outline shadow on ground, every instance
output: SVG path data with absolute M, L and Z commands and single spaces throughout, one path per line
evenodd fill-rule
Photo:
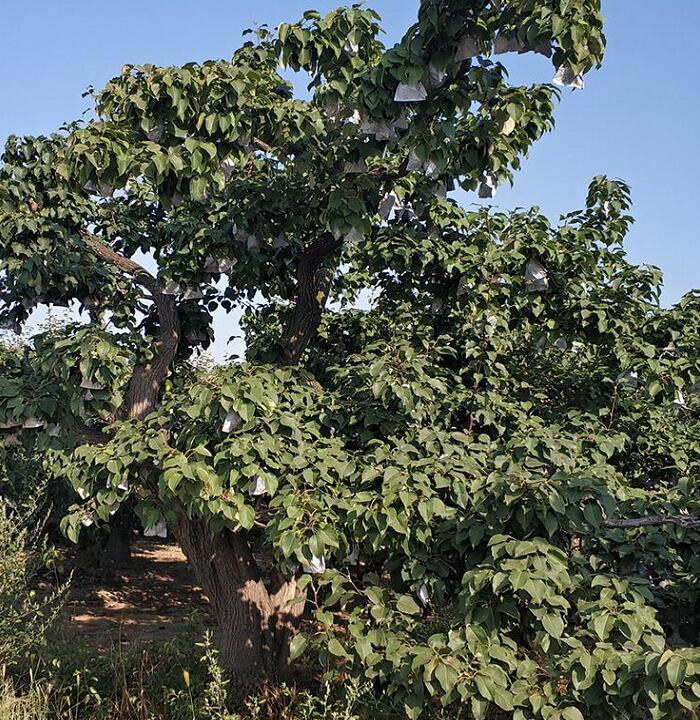
M 134 542 L 132 549 L 132 561 L 129 567 L 91 573 L 76 569 L 69 598 L 64 610 L 64 629 L 67 634 L 75 634 L 77 639 L 102 648 L 153 641 L 158 642 L 170 640 L 190 630 L 203 632 L 208 625 L 207 601 L 178 545 L 172 542 L 140 538 Z

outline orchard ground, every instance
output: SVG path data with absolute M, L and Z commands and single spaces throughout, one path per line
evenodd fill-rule
M 61 632 L 99 649 L 107 649 L 117 645 L 132 648 L 144 643 L 169 641 L 184 634 L 199 640 L 209 626 L 205 596 L 198 585 L 182 551 L 174 540 L 161 541 L 144 538 L 135 541 L 132 550 L 132 561 L 128 566 L 106 570 L 92 571 L 76 567 L 75 552 L 65 551 L 65 567 L 74 569 L 74 580 L 71 585 L 70 596 L 62 615 Z

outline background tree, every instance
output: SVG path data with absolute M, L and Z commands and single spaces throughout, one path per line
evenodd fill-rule
M 322 662 L 377 679 L 417 717 L 432 699 L 466 705 L 480 718 L 494 705 L 520 718 L 663 717 L 693 707 L 700 697 L 696 649 L 669 646 L 666 633 L 682 634 L 672 609 L 697 596 L 697 450 L 689 440 L 697 434 L 699 298 L 691 293 L 670 311 L 659 309 L 659 272 L 629 265 L 620 246 L 630 222 L 626 185 L 596 177 L 584 208 L 553 225 L 537 212 L 466 211 L 446 196 L 455 184 L 490 198 L 534 142 L 553 126 L 554 86 L 511 86 L 503 62 L 508 53 L 533 51 L 552 58 L 556 84 L 583 88 L 583 74 L 602 60 L 604 41 L 598 1 L 575 0 L 505 3 L 423 0 L 417 22 L 393 49 L 380 45 L 378 16 L 356 6 L 255 33 L 230 60 L 168 68 L 128 66 L 96 96 L 97 118 L 47 138 L 9 138 L 0 172 L 0 317 L 6 326 L 21 326 L 36 303 L 75 303 L 86 315 L 60 338 L 38 335 L 26 360 L 11 367 L 0 384 L 2 422 L 39 433 L 52 471 L 65 474 L 84 499 L 64 521 L 73 539 L 82 525 L 105 520 L 130 498 L 146 525 L 167 517 L 212 603 L 223 665 L 241 683 L 282 676 L 307 641 L 295 631 L 306 606 L 323 628 Z M 186 360 L 211 341 L 213 312 L 244 309 L 248 361 L 201 371 Z M 278 66 L 310 73 L 309 99 L 297 99 Z
M 0 439 L 0 500 L 12 511 L 21 515 L 32 507 L 31 516 L 45 531 L 50 541 L 59 543 L 62 538 L 59 526 L 71 506 L 82 497 L 62 476 L 51 478 L 44 465 L 44 453 L 35 431 L 40 423 L 37 418 L 29 418 L 26 424 L 15 419 L 0 424 L 2 435 Z M 125 504 L 105 523 L 82 533 L 76 559 L 80 567 L 88 571 L 128 564 L 130 560 L 130 545 L 133 528 L 137 524 L 132 501 Z M 0 342 L 0 377 L 21 374 L 27 363 L 26 355 L 32 351 L 32 339 L 20 337 L 10 342 Z M 40 328 L 41 334 L 46 337 L 53 335 L 56 340 L 62 339 L 65 331 L 61 322 L 50 315 Z

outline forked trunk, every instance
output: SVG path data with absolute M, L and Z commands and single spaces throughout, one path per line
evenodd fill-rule
M 279 582 L 276 587 L 268 589 L 258 567 L 245 535 L 224 531 L 212 534 L 206 522 L 180 517 L 175 528 L 176 535 L 195 572 L 198 580 L 207 595 L 217 624 L 215 635 L 221 665 L 233 682 L 234 688 L 263 684 L 271 680 L 284 679 L 289 671 L 289 642 L 303 610 L 303 602 L 295 602 L 299 592 L 295 581 Z

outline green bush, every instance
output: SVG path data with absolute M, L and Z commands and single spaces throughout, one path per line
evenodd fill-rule
M 29 511 L 21 514 L 8 508 L 0 499 L 0 666 L 11 669 L 24 665 L 36 657 L 36 653 L 45 647 L 48 630 L 58 615 L 67 589 L 65 584 L 46 591 L 37 591 L 36 583 L 50 556 L 48 545 L 41 532 L 37 532 L 36 513 Z

